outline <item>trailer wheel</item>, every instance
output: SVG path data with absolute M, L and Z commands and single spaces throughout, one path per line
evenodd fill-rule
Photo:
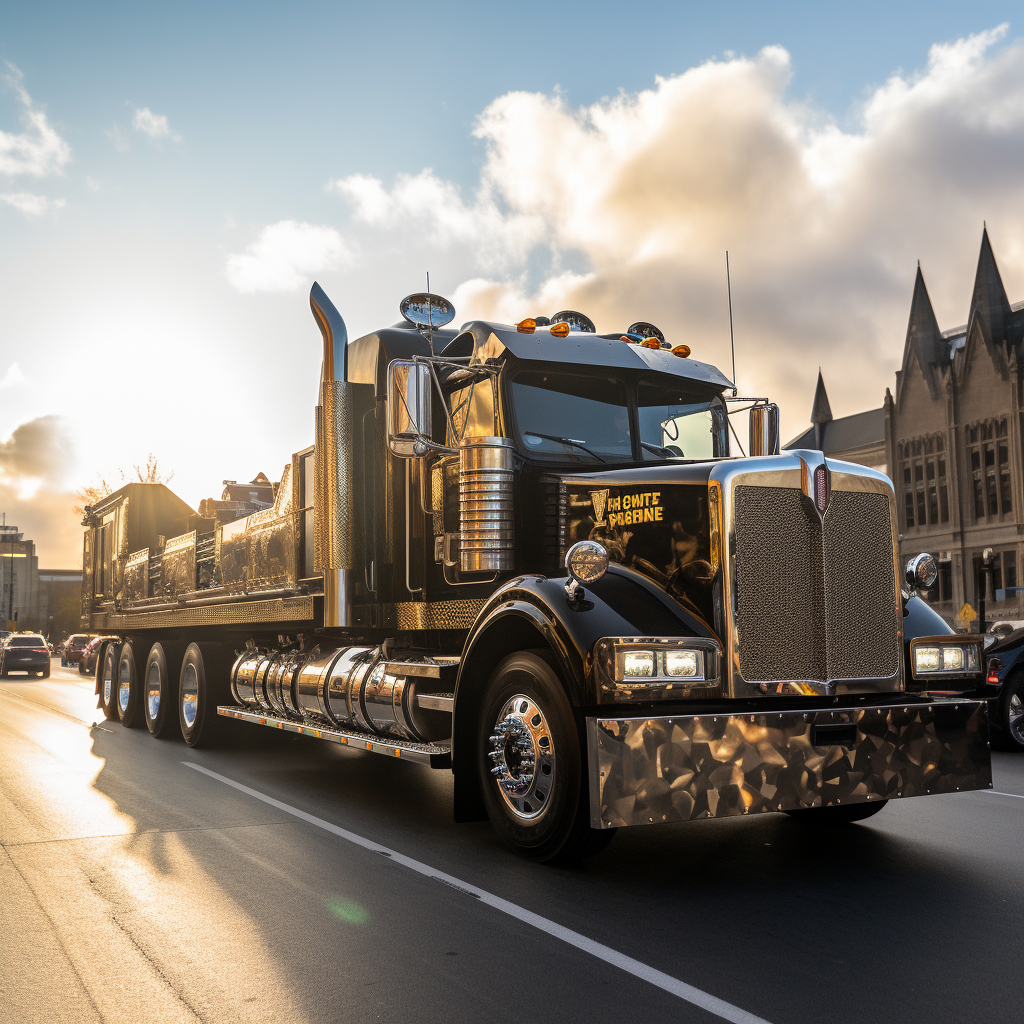
M 875 815 L 885 807 L 887 799 L 865 803 L 850 804 L 845 806 L 839 805 L 811 808 L 803 808 L 784 812 L 803 825 L 831 827 L 859 822 Z
M 144 721 L 144 711 L 143 706 L 141 653 L 137 643 L 129 640 L 123 644 L 118 661 L 117 688 L 117 709 L 122 725 L 126 728 L 140 727 Z
M 184 654 L 179 675 L 178 700 L 178 712 L 182 735 L 189 747 L 210 746 L 223 736 L 225 719 L 217 715 L 217 705 L 231 703 L 229 676 L 232 661 L 231 652 L 220 645 L 211 643 L 190 643 Z
M 117 689 L 118 667 L 120 655 L 120 644 L 110 642 L 103 648 L 101 661 L 99 661 L 100 703 L 105 719 L 111 721 L 118 719 L 117 702 Z
M 485 804 L 491 823 L 503 841 L 523 856 L 536 861 L 575 860 L 602 850 L 614 836 L 614 830 L 595 830 L 590 827 L 588 791 L 580 731 L 564 689 L 553 667 L 538 653 L 526 651 L 509 655 L 497 666 L 487 686 L 480 709 L 478 761 Z
M 182 657 L 181 646 L 157 642 L 153 644 L 149 652 L 143 674 L 143 697 L 146 726 L 154 737 L 162 738 L 175 734 L 178 723 L 175 708 Z

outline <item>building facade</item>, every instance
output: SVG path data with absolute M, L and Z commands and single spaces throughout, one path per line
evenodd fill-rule
M 25 538 L 15 525 L 0 525 L 0 626 L 13 630 L 38 632 L 53 640 L 62 638 L 77 627 L 78 622 L 82 577 L 82 570 L 40 570 L 34 542 Z
M 933 553 L 939 561 L 939 583 L 927 596 L 950 622 L 967 602 L 976 610 L 983 585 L 980 562 L 985 548 L 994 551 L 994 566 L 986 588 L 986 619 L 1024 619 L 1024 599 L 1015 595 L 997 604 L 995 590 L 1018 585 L 1024 560 L 1024 479 L 1021 436 L 1022 362 L 1024 358 L 1024 303 L 1010 304 L 1002 283 L 986 228 L 983 235 L 967 323 L 948 331 L 939 329 L 920 266 L 917 271 L 901 368 L 896 375 L 895 395 L 887 389 L 883 408 L 886 452 L 896 491 L 904 561 L 923 550 Z

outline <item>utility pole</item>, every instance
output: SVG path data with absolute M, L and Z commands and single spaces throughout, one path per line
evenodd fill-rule
M 13 619 L 13 605 L 14 583 L 13 568 L 14 570 L 14 558 L 13 543 L 10 539 L 5 530 L 4 533 L 8 543 L 9 553 L 8 592 L 9 597 L 8 602 L 7 622 L 10 623 Z M 6 511 L 3 514 L 3 526 L 6 527 Z

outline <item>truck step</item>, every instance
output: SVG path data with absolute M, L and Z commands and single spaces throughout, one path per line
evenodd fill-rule
M 345 730 L 299 722 L 263 712 L 253 712 L 233 706 L 219 706 L 216 712 L 222 716 L 329 741 L 354 748 L 393 757 L 397 757 L 434 768 L 451 768 L 451 746 L 446 743 L 421 743 L 393 738 L 385 738 L 354 730 Z
M 452 656 L 434 655 L 415 660 L 406 660 L 390 659 L 385 662 L 385 672 L 406 677 L 414 676 L 422 678 L 441 679 L 451 676 L 453 681 L 461 660 L 459 656 Z

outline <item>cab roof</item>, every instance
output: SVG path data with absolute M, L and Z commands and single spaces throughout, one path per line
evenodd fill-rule
M 620 334 L 604 335 L 573 331 L 566 337 L 553 336 L 546 327 L 540 327 L 530 334 L 520 333 L 513 325 L 478 320 L 466 323 L 459 332 L 448 329 L 435 329 L 433 333 L 433 354 L 464 358 L 471 356 L 474 363 L 491 359 L 502 360 L 510 356 L 525 362 L 569 369 L 576 367 L 599 367 L 635 371 L 648 370 L 720 388 L 732 388 L 732 382 L 713 365 L 690 358 L 673 355 L 671 351 L 622 342 Z M 348 354 L 348 379 L 354 383 L 374 384 L 379 398 L 385 394 L 387 367 L 392 360 L 431 355 L 427 332 L 404 323 L 360 337 L 350 344 Z

